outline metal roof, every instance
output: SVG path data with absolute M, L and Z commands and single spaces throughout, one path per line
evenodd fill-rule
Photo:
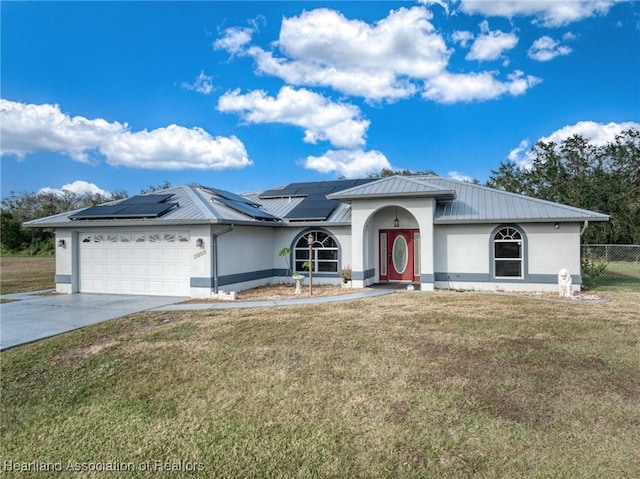
M 159 193 L 171 195 L 171 202 L 179 205 L 157 218 L 90 219 L 73 220 L 69 217 L 83 210 L 77 210 L 27 222 L 26 227 L 38 227 L 126 226 L 211 223 L 234 223 L 266 226 L 339 225 L 349 225 L 351 220 L 351 202 L 369 198 L 430 197 L 436 199 L 435 224 L 506 222 L 538 222 L 607 221 L 609 217 L 604 214 L 485 187 L 475 184 L 433 176 L 407 177 L 396 176 L 376 180 L 327 195 L 329 200 L 337 200 L 338 205 L 324 220 L 288 222 L 287 215 L 304 201 L 304 197 L 262 197 L 260 192 L 240 196 L 233 194 L 234 200 L 247 199 L 246 205 L 261 205 L 245 209 L 229 207 L 218 199 L 233 195 L 224 190 L 188 185 L 166 189 Z M 108 203 L 116 206 L 121 200 Z
M 238 211 L 217 201 L 217 196 L 214 192 L 203 187 L 185 185 L 162 190 L 164 194 L 171 195 L 171 202 L 178 205 L 159 218 L 128 218 L 106 219 L 81 219 L 73 220 L 69 218 L 87 209 L 82 209 L 43 218 L 30 221 L 24 224 L 28 227 L 77 227 L 110 226 L 131 226 L 142 225 L 147 226 L 173 224 L 218 223 L 234 223 L 265 224 L 273 225 L 275 221 L 264 221 Z M 105 204 L 114 206 L 126 200 L 119 200 Z
M 425 181 L 419 181 L 412 177 L 396 176 L 384 178 L 374 182 L 361 185 L 328 195 L 329 199 L 348 201 L 356 199 L 375 198 L 422 197 L 433 197 L 437 199 L 453 199 L 455 196 L 455 191 L 450 188 L 442 188 Z
M 438 224 L 455 223 L 499 222 L 540 222 L 555 221 L 559 222 L 578 221 L 608 221 L 608 215 L 566 205 L 499 190 L 461 181 L 432 176 L 414 177 L 418 181 L 424 181 L 438 188 L 455 190 L 456 198 L 450 201 L 438 202 L 434 216 L 434 223 Z

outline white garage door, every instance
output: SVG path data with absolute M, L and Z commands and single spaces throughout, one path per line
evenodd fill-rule
M 190 244 L 188 231 L 167 231 L 157 232 L 142 231 L 138 232 L 79 233 L 79 288 L 81 292 L 152 295 L 183 296 L 190 296 Z

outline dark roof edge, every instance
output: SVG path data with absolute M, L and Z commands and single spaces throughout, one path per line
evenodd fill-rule
M 451 224 L 457 224 L 461 225 L 470 224 L 496 224 L 509 223 L 516 224 L 539 223 L 582 223 L 586 221 L 589 222 L 606 222 L 610 220 L 608 214 L 600 217 L 586 217 L 564 218 L 540 218 L 534 219 L 512 218 L 479 219 L 475 220 L 471 219 L 460 219 L 456 220 L 452 219 L 443 219 L 434 218 L 434 224 L 444 225 Z
M 427 191 L 407 192 L 401 193 L 397 192 L 387 193 L 353 195 L 341 195 L 340 192 L 327 195 L 327 198 L 340 201 L 345 200 L 370 199 L 387 198 L 396 198 L 417 197 L 443 199 L 455 199 L 455 190 L 438 190 L 436 191 Z

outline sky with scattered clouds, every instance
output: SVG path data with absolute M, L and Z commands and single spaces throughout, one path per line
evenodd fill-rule
M 490 0 L 425 0 L 421 1 L 101 2 L 1 2 L 1 83 L 0 114 L 1 192 L 68 191 L 102 193 L 126 189 L 131 195 L 150 185 L 199 183 L 242 193 L 293 182 L 362 177 L 385 168 L 435 171 L 440 176 L 484 182 L 503 160 L 527 167 L 529 149 L 539 139 L 558 142 L 576 133 L 605 143 L 625 128 L 640 128 L 640 2 L 611 0 L 524 1 Z

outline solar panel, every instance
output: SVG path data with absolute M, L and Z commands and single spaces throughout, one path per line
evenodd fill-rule
M 234 201 L 223 197 L 218 197 L 220 198 L 215 198 L 215 200 L 236 211 L 254 218 L 255 219 L 273 221 L 279 220 L 280 219 L 251 205 L 245 202 Z
M 116 205 L 102 205 L 94 206 L 70 216 L 70 219 L 78 220 L 87 219 L 105 219 L 128 218 L 153 218 L 161 216 L 178 204 L 176 203 L 169 203 L 147 204 L 141 203 L 135 204 L 126 204 L 120 203 Z
M 377 180 L 373 178 L 365 179 L 339 180 L 328 181 L 291 183 L 281 188 L 276 188 L 264 191 L 260 194 L 260 198 L 277 198 L 306 196 L 319 194 L 326 195 L 336 191 L 340 191 Z
M 320 195 L 314 195 L 306 198 L 289 212 L 285 217 L 286 219 L 293 220 L 326 220 L 331 213 L 336 209 L 339 203 L 333 200 L 329 200 L 325 197 Z
M 216 188 L 208 187 L 202 187 L 212 192 L 218 196 L 234 201 L 247 204 L 253 206 L 259 206 L 261 205 L 249 199 L 228 191 Z
M 159 194 L 155 195 L 138 195 L 125 199 L 118 204 L 153 204 L 160 203 L 164 202 L 174 195 L 172 194 Z
M 97 205 L 86 209 L 68 217 L 73 220 L 94 219 L 138 218 L 153 218 L 161 216 L 178 204 L 165 202 L 174 195 L 172 194 L 162 194 L 160 195 L 139 195 L 128 198 L 114 205 Z
M 376 180 L 372 178 L 365 179 L 337 180 L 330 181 L 292 183 L 281 188 L 277 188 L 265 191 L 259 197 L 265 199 L 274 198 L 299 197 L 301 196 L 306 197 L 284 217 L 287 219 L 297 221 L 326 220 L 339 204 L 337 201 L 327 199 L 326 195 L 347 189 L 374 181 Z

